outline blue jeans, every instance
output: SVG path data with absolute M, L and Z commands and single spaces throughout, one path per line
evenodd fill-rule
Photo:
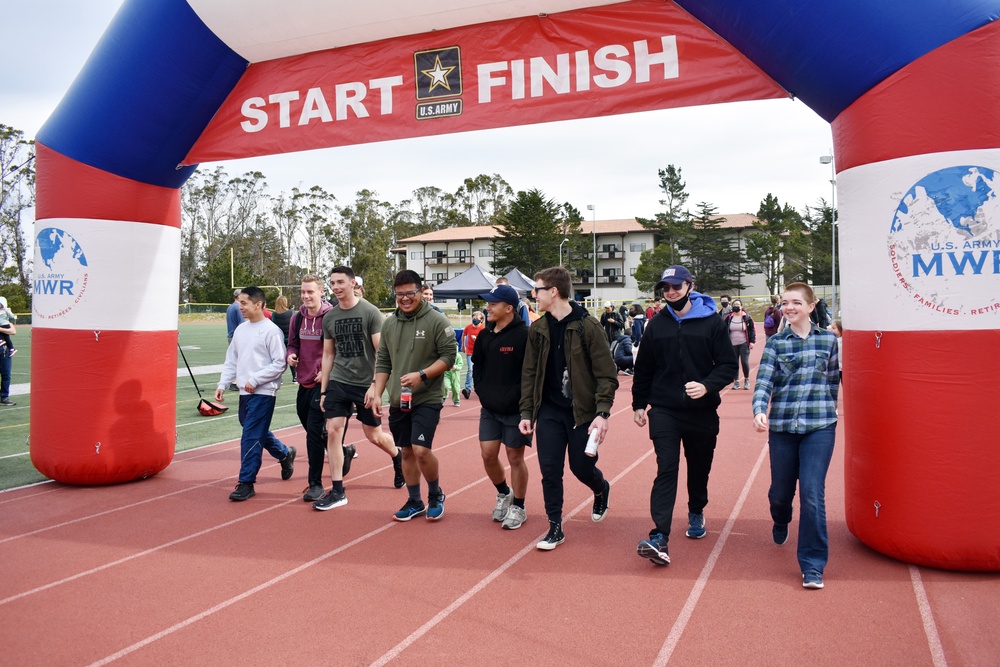
M 465 380 L 465 390 L 471 391 L 472 387 L 473 379 L 473 365 L 471 353 L 466 355 L 467 369 L 467 374 Z
M 825 505 L 825 480 L 834 449 L 836 428 L 835 424 L 804 434 L 799 434 L 771 431 L 769 435 L 769 454 L 772 480 L 768 495 L 771 515 L 775 524 L 787 525 L 792 519 L 792 506 L 797 480 L 800 488 L 800 515 L 798 535 L 797 555 L 802 573 L 813 571 L 822 574 L 828 559 L 828 538 Z
M 253 394 L 249 395 L 240 394 L 238 417 L 243 429 L 241 441 L 241 466 L 238 481 L 242 483 L 254 483 L 262 462 L 262 451 L 266 449 L 274 458 L 280 461 L 289 454 L 289 449 L 273 435 L 269 429 L 276 400 L 275 396 Z
M 4 400 L 8 399 L 11 380 L 12 366 L 12 358 L 8 355 L 8 350 L 5 346 L 0 352 L 0 400 Z

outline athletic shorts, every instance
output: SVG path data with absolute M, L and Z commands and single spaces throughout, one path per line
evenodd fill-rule
M 324 404 L 324 418 L 329 419 L 341 417 L 350 418 L 356 407 L 357 418 L 362 424 L 376 427 L 381 425 L 381 420 L 374 414 L 372 410 L 364 405 L 365 394 L 368 388 L 330 380 L 328 384 Z
M 518 425 L 521 419 L 519 414 L 509 415 L 499 415 L 481 407 L 479 426 L 479 440 L 485 442 L 498 440 L 505 446 L 511 448 L 521 448 L 532 444 L 530 435 L 525 435 L 520 432 Z
M 431 450 L 434 434 L 439 423 L 442 404 L 434 402 L 415 405 L 410 412 L 405 412 L 396 407 L 389 407 L 389 429 L 398 448 L 416 446 L 425 447 Z

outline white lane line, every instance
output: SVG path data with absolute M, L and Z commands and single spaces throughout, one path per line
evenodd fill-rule
M 914 565 L 909 565 L 909 572 L 928 644 L 934 667 L 947 667 L 947 661 L 934 618 L 930 603 L 926 593 L 918 567 Z
M 536 550 L 536 543 L 546 535 L 542 533 L 530 542 L 513 556 L 456 599 L 382 656 L 372 663 L 370 667 L 381 667 L 396 658 L 407 648 L 424 636 L 469 600 L 529 553 Z M 614 484 L 654 453 L 651 449 L 611 480 Z M 593 501 L 589 499 L 584 501 L 571 511 L 564 519 L 570 519 L 584 509 L 591 506 Z
M 696 606 L 737 519 L 768 451 L 766 445 L 762 450 L 750 475 L 724 527 L 720 537 L 709 556 L 684 605 L 653 664 L 657 667 L 663 667 L 667 665 L 673 652 L 676 648 L 686 627 L 692 616 Z

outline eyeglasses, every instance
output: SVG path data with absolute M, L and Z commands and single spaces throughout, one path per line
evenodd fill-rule
M 409 291 L 403 292 L 394 292 L 395 299 L 412 299 L 420 292 L 413 290 Z
M 683 288 L 685 283 L 678 284 L 664 283 L 663 287 L 664 291 L 681 291 Z
M 554 286 L 545 286 L 537 285 L 536 283 L 535 288 L 536 292 L 540 290 L 548 290 L 554 288 Z

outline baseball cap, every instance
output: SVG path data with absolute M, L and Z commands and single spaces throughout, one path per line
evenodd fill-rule
M 480 297 L 488 302 L 503 302 L 515 307 L 519 305 L 520 301 L 519 296 L 516 290 L 508 285 L 498 285 L 489 292 L 480 294 Z
M 666 283 L 677 284 L 682 282 L 693 283 L 694 279 L 690 272 L 685 267 L 678 265 L 673 265 L 664 270 L 659 281 L 656 285 L 656 289 L 662 289 Z
M 361 287 L 363 287 L 363 280 L 361 276 L 357 275 L 354 278 L 354 279 L 356 286 Z
M 604 307 L 606 308 L 613 307 L 613 305 L 611 301 L 605 301 L 604 303 Z

